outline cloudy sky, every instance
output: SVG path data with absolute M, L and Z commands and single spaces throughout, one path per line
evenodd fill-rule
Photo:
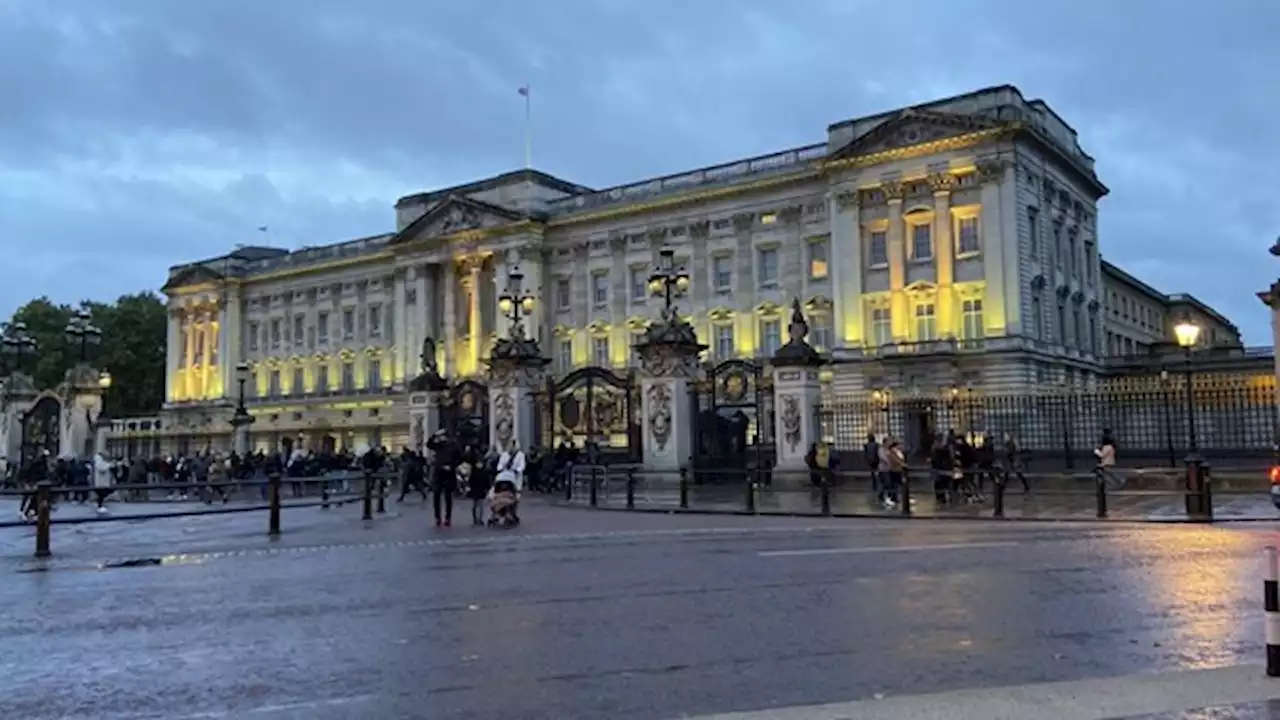
M 159 287 L 170 264 L 223 253 L 237 243 L 320 244 L 391 229 L 394 198 L 517 168 L 523 161 L 521 84 L 534 86 L 535 166 L 575 182 L 602 187 L 822 140 L 832 122 L 1006 82 L 1047 101 L 1076 128 L 1112 192 L 1098 213 L 1103 254 L 1161 290 L 1192 292 L 1237 321 L 1250 344 L 1269 344 L 1269 316 L 1253 295 L 1280 274 L 1280 262 L 1265 252 L 1280 231 L 1279 45 L 1280 5 L 1272 0 L 1073 0 L 1069 2 L 797 0 L 0 0 L 0 307 L 0 317 L 40 293 L 65 302 Z

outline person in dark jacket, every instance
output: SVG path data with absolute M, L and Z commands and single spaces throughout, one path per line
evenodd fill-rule
M 431 437 L 426 446 L 434 453 L 434 468 L 432 480 L 432 494 L 433 508 L 437 527 L 449 527 L 451 523 L 453 496 L 457 489 L 457 471 L 461 458 L 461 452 L 456 442 L 445 430 L 441 430 Z
M 467 495 L 472 502 L 472 509 L 473 525 L 480 526 L 484 524 L 485 518 L 484 504 L 495 477 L 497 465 L 497 455 L 490 455 L 475 462 L 468 482 Z
M 402 477 L 401 492 L 397 502 L 403 502 L 408 493 L 415 490 L 421 494 L 424 501 L 428 500 L 428 495 L 426 487 L 425 474 L 426 469 L 424 459 L 417 453 L 407 448 L 403 451 L 401 471 Z
M 863 450 L 864 458 L 870 474 L 872 489 L 877 495 L 879 500 L 883 500 L 880 460 L 881 450 L 874 434 L 868 434 Z

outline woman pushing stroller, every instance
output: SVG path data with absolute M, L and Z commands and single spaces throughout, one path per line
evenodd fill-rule
M 517 441 L 512 439 L 505 450 L 499 456 L 492 488 L 489 492 L 490 511 L 488 523 L 490 526 L 513 527 L 519 524 L 518 506 L 523 487 L 523 478 L 526 466 L 526 458 Z

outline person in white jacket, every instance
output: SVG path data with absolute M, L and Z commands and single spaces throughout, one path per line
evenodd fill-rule
M 502 482 L 510 482 L 514 484 L 518 496 L 523 491 L 523 478 L 526 466 L 526 458 L 517 440 L 512 439 L 499 457 L 495 479 L 495 484 Z
M 92 465 L 93 475 L 93 485 L 97 501 L 97 512 L 104 515 L 107 511 L 105 504 L 106 499 L 113 491 L 113 464 L 99 451 L 94 456 Z

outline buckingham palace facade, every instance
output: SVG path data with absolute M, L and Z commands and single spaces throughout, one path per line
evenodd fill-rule
M 268 448 L 287 436 L 307 446 L 402 445 L 407 437 L 407 386 L 420 370 L 424 339 L 432 339 L 440 374 L 455 379 L 483 376 L 490 346 L 508 330 L 497 301 L 513 268 L 539 299 L 525 330 L 539 342 L 554 374 L 592 365 L 624 370 L 632 364 L 634 342 L 661 309 L 645 287 L 661 249 L 671 249 L 691 278 L 680 304 L 714 363 L 729 358 L 768 358 L 785 340 L 789 305 L 798 297 L 808 317 L 811 342 L 834 360 L 825 376 L 832 394 L 851 395 L 885 387 L 924 392 L 943 386 L 1026 387 L 1066 374 L 1088 385 L 1102 372 L 1108 321 L 1096 204 L 1107 192 L 1072 128 L 1046 104 L 1004 86 L 832 125 L 821 143 L 599 191 L 534 171 L 520 171 L 397 200 L 394 232 L 300 250 L 244 246 L 224 256 L 172 268 L 164 290 L 169 299 L 167 402 L 154 426 L 169 452 L 229 446 L 239 363 L 249 365 L 247 385 L 254 446 Z

